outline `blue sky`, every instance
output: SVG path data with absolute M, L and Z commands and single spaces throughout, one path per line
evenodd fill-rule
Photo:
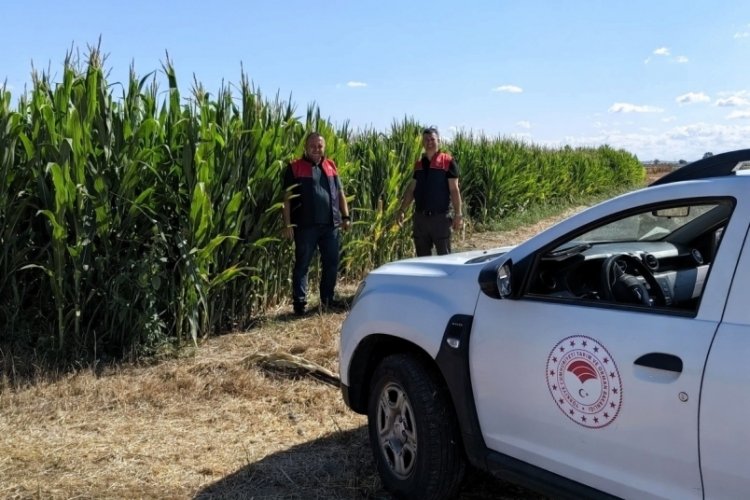
M 16 97 L 30 81 L 31 64 L 59 75 L 65 53 L 72 45 L 84 51 L 101 37 L 111 81 L 125 81 L 131 61 L 140 76 L 159 69 L 167 51 L 174 62 L 182 88 L 189 89 L 194 76 L 213 92 L 224 82 L 239 82 L 241 65 L 264 94 L 291 97 L 300 116 L 313 100 L 336 123 L 348 120 L 353 127 L 388 128 L 394 119 L 411 116 L 423 123 L 438 126 L 445 136 L 460 128 L 494 136 L 517 137 L 535 144 L 585 146 L 607 144 L 636 153 L 641 160 L 695 160 L 708 151 L 716 153 L 750 146 L 750 1 L 664 0 L 534 2 L 530 0 L 489 1 L 407 0 L 235 1 L 140 1 L 116 2 L 83 0 L 64 2 L 29 0 L 3 2 L 4 21 L 0 36 L 0 74 Z

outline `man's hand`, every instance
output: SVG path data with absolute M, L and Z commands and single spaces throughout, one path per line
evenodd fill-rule
M 463 219 L 461 214 L 455 214 L 453 218 L 452 225 L 453 230 L 457 231 L 461 228 L 463 223 Z
M 290 240 L 294 238 L 294 234 L 293 227 L 292 225 L 286 225 L 282 230 L 282 235 L 285 239 L 289 239 Z
M 351 228 L 351 220 L 347 218 L 348 219 L 343 219 L 340 227 L 341 227 L 342 230 L 347 230 Z
M 400 209 L 399 209 L 396 215 L 396 224 L 400 227 L 404 226 L 403 225 L 404 218 L 405 214 L 404 215 L 404 210 Z

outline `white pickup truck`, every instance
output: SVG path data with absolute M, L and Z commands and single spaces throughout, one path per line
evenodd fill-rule
M 646 188 L 614 198 L 571 217 L 515 247 L 405 260 L 388 264 L 371 272 L 360 286 L 341 331 L 340 368 L 344 400 L 352 410 L 367 415 L 371 445 L 384 486 L 399 498 L 449 498 L 458 492 L 468 464 L 559 498 L 601 497 L 695 499 L 747 498 L 750 492 L 750 175 L 742 167 L 750 158 L 750 149 L 716 155 L 680 168 Z

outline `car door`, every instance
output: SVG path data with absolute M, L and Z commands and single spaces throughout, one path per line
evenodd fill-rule
M 482 293 L 476 307 L 470 351 L 472 376 L 479 421 L 486 444 L 493 450 L 607 492 L 629 498 L 703 498 L 698 452 L 698 423 L 700 392 L 705 360 L 722 314 L 731 276 L 742 241 L 736 226 L 730 220 L 712 264 L 697 311 L 687 315 L 646 307 L 632 307 L 587 300 L 549 301 L 523 293 L 518 299 L 496 299 Z M 517 262 L 534 256 L 533 244 L 526 244 L 507 255 L 509 260 Z M 639 198 L 635 196 L 600 209 L 602 215 L 615 208 L 633 210 Z M 658 193 L 666 204 L 671 190 Z
M 750 490 L 750 409 L 750 371 L 746 369 L 750 355 L 750 282 L 750 242 L 746 236 L 744 248 L 736 271 L 732 280 L 730 295 L 722 321 L 711 349 L 706 368 L 701 398 L 700 421 L 700 439 L 701 461 L 704 483 L 705 497 L 713 499 L 745 498 Z

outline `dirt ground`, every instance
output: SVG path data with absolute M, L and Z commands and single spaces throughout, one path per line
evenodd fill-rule
M 300 319 L 290 315 L 288 305 L 269 312 L 267 320 L 253 330 L 211 338 L 184 357 L 146 365 L 89 370 L 48 378 L 18 389 L 0 383 L 0 498 L 151 498 L 324 499 L 388 498 L 377 477 L 367 438 L 365 417 L 352 413 L 344 404 L 338 387 L 304 375 L 295 376 L 264 366 L 256 355 L 283 353 L 299 356 L 337 374 L 338 336 L 344 314 L 314 313 Z M 540 496 L 472 470 L 460 495 L 465 499 L 532 499 Z M 517 243 L 570 213 L 527 227 L 504 233 L 467 234 L 456 242 L 458 249 L 487 248 Z M 344 296 L 353 294 L 353 283 L 340 289 Z

